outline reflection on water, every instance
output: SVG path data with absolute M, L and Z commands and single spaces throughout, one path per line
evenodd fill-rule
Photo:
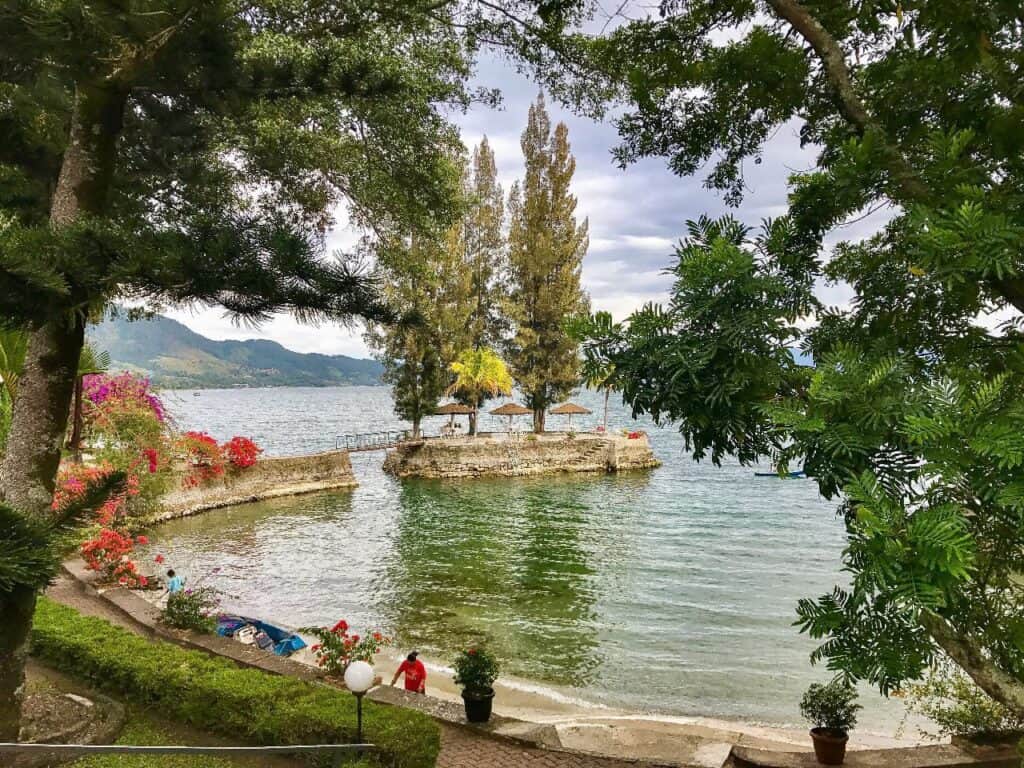
M 593 701 L 666 713 L 732 716 L 771 722 L 795 722 L 800 694 L 810 681 L 826 676 L 807 665 L 812 643 L 792 628 L 796 599 L 829 590 L 836 580 L 843 535 L 832 506 L 819 498 L 812 482 L 753 477 L 751 470 L 732 465 L 719 468 L 686 460 L 676 433 L 652 430 L 652 443 L 664 466 L 651 472 L 618 476 L 569 476 L 462 481 L 397 481 L 380 471 L 380 453 L 352 457 L 360 487 L 350 491 L 314 495 L 231 508 L 168 524 L 156 532 L 157 548 L 193 577 L 222 565 L 213 582 L 231 595 L 230 607 L 271 617 L 294 626 L 331 623 L 342 616 L 358 627 L 381 627 L 434 660 L 445 662 L 467 643 L 482 637 L 492 644 L 508 673 L 538 681 Z M 322 448 L 337 433 L 396 427 L 385 390 L 378 388 L 211 391 L 176 402 L 176 416 L 185 426 L 205 428 L 220 439 L 237 433 L 258 435 L 272 454 Z M 894 713 L 870 697 L 864 725 L 877 724 Z M 313 413 L 317 432 L 304 433 L 293 424 L 306 424 Z M 618 423 L 628 423 L 627 413 L 616 410 Z

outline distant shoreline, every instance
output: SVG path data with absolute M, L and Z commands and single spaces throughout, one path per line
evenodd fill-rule
M 243 384 L 239 385 L 222 384 L 216 385 L 170 385 L 162 382 L 158 379 L 151 379 L 151 385 L 156 389 L 180 392 L 185 391 L 205 391 L 259 389 L 302 388 L 313 388 L 318 389 L 360 387 L 387 387 L 388 385 L 382 382 L 372 384 L 355 382 L 349 383 L 271 383 L 256 385 Z

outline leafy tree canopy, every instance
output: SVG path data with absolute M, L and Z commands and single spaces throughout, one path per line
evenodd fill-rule
M 854 3 L 784 0 L 663 0 L 657 15 L 621 22 L 604 36 L 573 39 L 589 55 L 594 79 L 616 92 L 621 105 L 619 162 L 661 155 L 678 174 L 691 175 L 710 162 L 706 184 L 739 205 L 744 191 L 742 165 L 760 157 L 774 132 L 792 122 L 818 157 L 814 169 L 791 176 L 788 215 L 765 223 L 757 236 L 732 219 L 694 221 L 677 251 L 671 302 L 638 311 L 622 329 L 594 328 L 592 343 L 613 365 L 633 410 L 678 423 L 696 458 L 736 454 L 743 462 L 769 455 L 782 469 L 803 466 L 827 497 L 839 498 L 850 541 L 843 560 L 852 577 L 849 587 L 799 606 L 801 627 L 823 641 L 814 658 L 854 678 L 870 679 L 885 692 L 920 674 L 940 650 L 962 667 L 981 688 L 1015 713 L 1024 712 L 1024 502 L 1024 423 L 1024 347 L 1020 328 L 1024 299 L 1024 23 L 1019 3 L 1000 0 Z M 821 241 L 836 225 L 879 206 L 891 206 L 892 217 L 882 231 L 864 241 L 824 249 Z M 822 307 L 812 289 L 823 281 L 849 285 L 855 297 L 847 307 Z M 790 353 L 796 343 L 814 357 L 816 369 L 799 369 Z

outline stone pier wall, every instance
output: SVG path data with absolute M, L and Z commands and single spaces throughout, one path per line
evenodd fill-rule
M 357 485 L 347 451 L 333 451 L 303 456 L 261 458 L 254 466 L 240 470 L 230 469 L 221 477 L 194 488 L 182 488 L 180 484 L 162 498 L 162 509 L 156 521 L 188 516 L 206 510 L 238 504 L 312 492 L 353 487 Z
M 654 456 L 646 436 L 632 439 L 616 435 L 578 434 L 571 438 L 563 433 L 547 433 L 534 437 L 529 435 L 512 438 L 498 433 L 451 439 L 432 438 L 401 444 L 386 456 L 384 470 L 400 477 L 449 478 L 495 476 L 520 476 L 562 473 L 602 473 L 651 468 L 660 464 Z

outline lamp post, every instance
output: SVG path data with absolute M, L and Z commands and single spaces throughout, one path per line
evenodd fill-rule
M 372 666 L 364 661 L 357 660 L 350 663 L 344 673 L 344 683 L 357 699 L 357 732 L 356 743 L 363 744 L 362 727 L 362 699 L 365 694 L 372 686 L 374 679 L 374 671 Z

